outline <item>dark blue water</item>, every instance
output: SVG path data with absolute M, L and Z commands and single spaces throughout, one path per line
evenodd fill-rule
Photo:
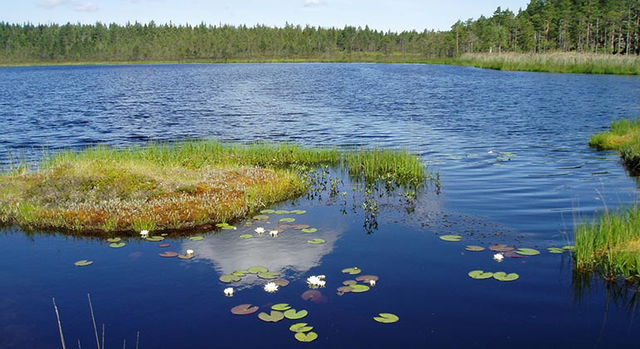
M 501 243 L 538 248 L 572 244 L 574 224 L 608 207 L 613 208 L 636 201 L 636 180 L 629 177 L 614 153 L 597 152 L 586 145 L 591 134 L 605 129 L 613 119 L 640 115 L 640 77 L 544 74 L 488 71 L 463 67 L 394 64 L 235 64 L 229 65 L 161 65 L 0 68 L 0 115 L 4 123 L 0 143 L 0 162 L 5 166 L 19 159 L 37 160 L 43 153 L 101 143 L 121 146 L 155 140 L 210 138 L 233 141 L 293 141 L 309 145 L 405 147 L 423 156 L 430 169 L 441 174 L 442 191 L 427 190 L 409 215 L 396 197 L 382 198 L 377 230 L 368 235 L 363 227 L 365 213 L 350 193 L 345 200 L 299 200 L 280 207 L 309 210 L 297 220 L 320 229 L 314 234 L 286 231 L 277 238 L 238 239 L 256 226 L 207 235 L 204 241 L 167 237 L 172 250 L 194 249 L 198 257 L 189 261 L 159 258 L 159 244 L 132 238 L 124 249 L 110 249 L 103 240 L 69 237 L 59 234 L 26 234 L 16 227 L 6 228 L 0 238 L 0 348 L 60 348 L 51 297 L 57 298 L 68 347 L 96 347 L 85 294 L 91 293 L 99 327 L 105 323 L 107 347 L 134 346 L 140 332 L 140 348 L 283 347 L 458 347 L 607 347 L 637 343 L 640 326 L 632 298 L 634 291 L 609 287 L 597 279 L 583 287 L 573 278 L 570 254 L 540 256 L 494 262 L 490 252 L 464 252 L 464 245 Z M 310 312 L 307 321 L 321 337 L 311 344 L 298 343 L 287 328 L 296 321 L 265 323 L 253 316 L 239 317 L 228 312 L 231 307 L 248 302 L 267 310 L 270 304 L 285 302 Z M 255 281 L 238 284 L 235 297 L 223 297 L 219 275 L 259 264 L 284 273 L 291 284 L 274 294 L 266 294 Z M 337 296 L 334 291 L 349 277 L 339 271 L 355 265 L 381 279 L 370 292 Z M 307 276 L 327 274 L 323 303 L 302 300 Z M 521 279 L 510 283 L 470 279 L 466 273 L 475 269 L 520 273 Z M 380 312 L 393 312 L 402 318 L 397 324 L 381 325 L 371 319 Z M 463 243 L 442 242 L 436 234 L 463 234 Z M 328 241 L 318 247 L 305 243 L 310 234 Z M 78 269 L 72 262 L 87 258 L 96 264 Z M 275 226 L 278 217 L 274 215 L 266 227 Z M 498 152 L 512 153 L 508 162 Z

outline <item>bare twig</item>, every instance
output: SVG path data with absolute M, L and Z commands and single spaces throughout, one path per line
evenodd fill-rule
M 95 318 L 91 300 L 90 295 L 91 294 L 87 294 L 90 310 L 92 319 L 95 337 L 96 341 L 97 349 L 101 349 L 99 340 L 97 328 Z
M 136 349 L 139 349 L 139 343 L 140 335 L 140 331 L 137 331 L 136 342 Z
M 56 316 L 58 324 L 59 331 L 62 348 L 62 349 L 66 349 L 66 345 L 63 332 L 62 326 L 59 313 L 55 300 L 55 298 L 52 298 L 53 303 Z
M 124 339 L 123 344 L 123 349 L 126 349 L 126 339 Z
M 77 340 L 78 345 L 78 349 L 82 349 L 80 339 Z
M 101 345 L 102 349 L 106 348 L 105 347 L 105 325 L 103 322 L 102 327 L 102 340 Z

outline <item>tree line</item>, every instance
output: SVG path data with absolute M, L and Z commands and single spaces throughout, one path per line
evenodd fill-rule
M 197 25 L 183 25 L 147 23 L 107 24 L 49 24 L 45 25 L 0 23 L 0 62 L 6 63 L 72 61 L 149 61 L 267 59 L 346 59 L 365 55 L 388 56 L 406 56 L 427 58 L 455 57 L 465 53 L 486 52 L 544 52 L 567 51 L 618 54 L 640 54 L 640 0 L 531 0 L 525 9 L 520 9 L 517 13 L 499 8 L 489 17 L 484 16 L 455 23 L 450 30 L 442 31 L 425 30 L 421 31 L 386 32 L 363 27 L 326 28 L 307 26 L 288 25 L 278 28 L 265 26 Z

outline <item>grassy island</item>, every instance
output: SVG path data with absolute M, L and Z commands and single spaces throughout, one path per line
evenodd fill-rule
M 403 151 L 314 149 L 288 144 L 279 145 L 262 143 L 249 145 L 225 144 L 205 140 L 165 144 L 153 144 L 122 149 L 99 146 L 76 152 L 63 152 L 43 160 L 35 171 L 22 166 L 0 176 L 0 222 L 35 229 L 57 229 L 66 231 L 99 233 L 139 231 L 145 229 L 157 231 L 189 229 L 205 225 L 230 222 L 244 217 L 266 206 L 302 195 L 310 186 L 304 174 L 320 166 L 340 167 L 346 169 L 352 178 L 369 183 L 380 181 L 413 188 L 419 187 L 428 177 L 425 167 L 419 157 Z
M 593 222 L 579 225 L 576 229 L 576 262 L 578 270 L 585 271 L 600 271 L 607 279 L 614 280 L 621 276 L 640 281 L 640 228 L 640 206 L 635 205 L 618 212 L 607 211 Z M 619 150 L 626 164 L 635 169 L 640 162 L 640 120 L 621 120 L 613 122 L 610 130 L 593 136 L 590 141 L 590 145 L 602 150 Z

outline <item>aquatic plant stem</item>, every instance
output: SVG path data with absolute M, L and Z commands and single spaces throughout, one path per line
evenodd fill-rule
M 91 299 L 90 294 L 87 294 L 90 310 L 92 320 L 94 331 L 96 341 L 97 349 L 101 349 L 98 333 L 96 324 L 94 312 Z
M 55 301 L 55 298 L 52 298 L 54 308 L 56 315 L 60 337 L 62 349 L 66 349 L 66 345 L 63 332 L 62 326 L 59 313 L 58 308 Z

